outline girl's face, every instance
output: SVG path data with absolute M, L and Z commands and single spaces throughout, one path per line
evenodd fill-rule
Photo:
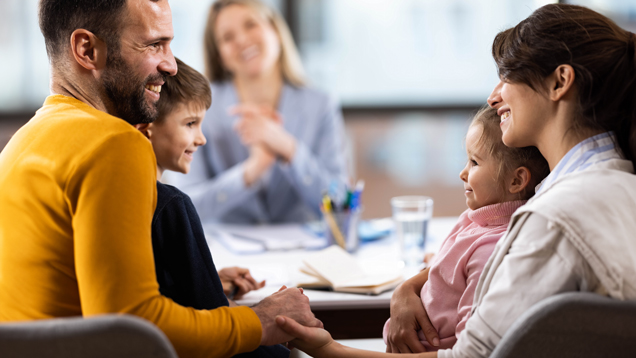
M 239 77 L 256 77 L 276 68 L 280 57 L 281 47 L 277 32 L 269 21 L 261 16 L 257 11 L 247 6 L 239 5 L 231 5 L 222 9 L 217 18 L 215 26 L 216 42 L 223 65 L 230 72 Z
M 537 146 L 546 127 L 546 124 L 550 117 L 548 113 L 550 106 L 547 96 L 537 92 L 525 84 L 508 82 L 502 79 L 488 98 L 488 104 L 492 107 L 496 109 L 498 114 L 501 118 L 502 139 L 504 144 L 509 147 L 516 147 Z
M 502 198 L 506 197 L 506 191 L 497 180 L 497 173 L 498 163 L 487 153 L 479 142 L 483 129 L 480 125 L 472 125 L 469 129 L 466 138 L 466 146 L 468 158 L 466 166 L 460 173 L 460 177 L 464 184 L 466 200 L 467 205 L 471 210 L 475 210 L 485 206 L 501 202 Z

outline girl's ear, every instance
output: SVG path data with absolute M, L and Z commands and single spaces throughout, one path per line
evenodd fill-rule
M 523 192 L 526 188 L 530 182 L 531 178 L 531 174 L 529 169 L 525 167 L 518 167 L 513 173 L 512 177 L 509 182 L 508 191 L 512 194 L 518 194 Z
M 140 124 L 135 124 L 134 127 L 147 137 L 149 140 L 151 136 L 151 130 L 150 130 L 152 123 L 138 123 Z

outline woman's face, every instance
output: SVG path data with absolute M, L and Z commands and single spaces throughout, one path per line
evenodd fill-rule
M 536 146 L 541 140 L 546 124 L 550 117 L 548 113 L 550 108 L 550 102 L 546 95 L 540 93 L 534 90 L 526 84 L 518 83 L 511 83 L 502 79 L 488 98 L 488 104 L 492 107 L 496 109 L 498 114 L 501 118 L 502 140 L 505 145 L 511 147 L 517 147 Z
M 277 32 L 269 21 L 263 17 L 255 10 L 247 6 L 239 5 L 231 5 L 222 9 L 217 18 L 215 28 L 216 40 L 223 66 L 230 72 L 239 77 L 254 78 L 277 68 L 281 50 L 280 43 Z

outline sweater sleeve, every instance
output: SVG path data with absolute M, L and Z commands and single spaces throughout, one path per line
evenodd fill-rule
M 254 311 L 246 307 L 224 308 L 208 311 L 183 307 L 160 295 L 155 274 L 151 238 L 151 220 L 156 203 L 155 170 L 155 156 L 149 143 L 139 140 L 138 133 L 125 132 L 109 138 L 92 152 L 89 158 L 85 158 L 70 176 L 67 187 L 67 194 L 73 214 L 73 221 L 76 273 L 83 314 L 87 316 L 108 313 L 129 313 L 146 319 L 158 326 L 168 337 L 180 356 L 201 357 L 219 357 L 252 350 L 259 346 L 261 334 L 260 322 Z
M 319 142 L 314 149 L 307 144 L 297 140 L 295 155 L 288 164 L 279 161 L 278 164 L 282 171 L 304 202 L 318 214 L 323 191 L 329 189 L 331 183 L 336 182 L 342 187 L 348 179 L 345 150 L 345 136 L 343 119 L 338 105 L 334 100 L 327 100 L 324 107 L 324 113 L 319 117 L 320 123 L 317 137 Z
M 528 219 L 524 221 L 512 245 L 499 266 L 495 269 L 490 286 L 466 324 L 465 330 L 461 333 L 455 346 L 449 350 L 440 350 L 437 357 L 446 358 L 488 357 L 517 318 L 532 306 L 545 298 L 559 293 L 577 291 L 582 287 L 593 287 L 598 285 L 598 280 L 580 254 L 564 236 L 558 228 L 549 226 L 546 219 L 536 214 L 529 214 Z

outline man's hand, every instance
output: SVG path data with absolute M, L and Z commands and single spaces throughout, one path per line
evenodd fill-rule
M 295 337 L 286 333 L 276 324 L 275 320 L 276 316 L 283 315 L 292 319 L 304 326 L 311 327 L 322 327 L 322 322 L 316 318 L 310 309 L 309 303 L 309 299 L 303 294 L 302 289 L 294 288 L 286 288 L 284 285 L 279 291 L 261 301 L 260 303 L 253 307 L 253 309 L 259 318 L 261 322 L 263 332 L 260 345 L 270 345 L 277 344 L 289 341 Z
M 422 330 L 428 342 L 435 346 L 439 346 L 439 338 L 435 329 L 432 325 L 424 308 L 419 293 L 422 287 L 428 278 L 428 268 L 417 275 L 405 282 L 396 289 L 391 299 L 390 309 L 391 315 L 391 319 L 387 336 L 387 347 L 386 351 L 390 353 L 417 353 L 426 352 L 425 347 L 421 344 L 417 331 Z
M 265 281 L 257 282 L 251 275 L 248 269 L 237 267 L 230 267 L 222 269 L 218 272 L 223 288 L 225 295 L 232 299 L 240 299 L 245 294 L 253 290 L 257 290 L 265 286 Z M 239 290 L 234 294 L 235 289 Z

